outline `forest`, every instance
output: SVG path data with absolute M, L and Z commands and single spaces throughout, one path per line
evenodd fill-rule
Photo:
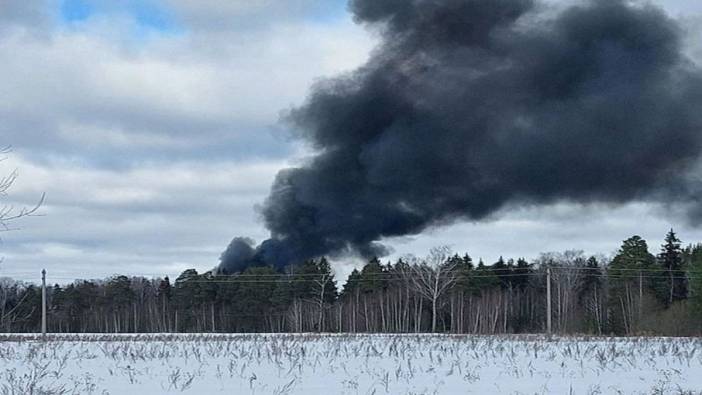
M 251 267 L 240 273 L 224 275 L 211 271 L 200 273 L 193 269 L 183 271 L 176 279 L 133 277 L 122 275 L 100 280 L 81 280 L 47 287 L 48 331 L 57 333 L 245 332 L 442 333 L 479 334 L 518 333 L 543 333 L 547 331 L 548 289 L 550 284 L 552 333 L 561 334 L 626 335 L 702 335 L 702 244 L 684 246 L 671 229 L 655 256 L 644 239 L 636 235 L 624 241 L 613 257 L 587 256 L 577 250 L 542 254 L 532 261 L 501 258 L 492 264 L 476 262 L 467 254 L 455 254 L 447 247 L 435 247 L 424 257 L 408 256 L 391 263 L 372 258 L 359 270 L 354 270 L 342 284 L 335 276 L 329 261 L 324 258 L 310 260 L 286 267 L 282 272 L 269 267 Z M 41 286 L 2 277 L 0 281 L 0 330 L 4 332 L 39 332 L 41 324 Z

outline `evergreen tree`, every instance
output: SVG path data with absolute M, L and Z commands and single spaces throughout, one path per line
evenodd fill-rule
M 270 296 L 271 308 L 271 314 L 274 322 L 273 327 L 276 332 L 285 332 L 286 314 L 290 308 L 293 298 L 293 278 L 292 273 L 283 277 L 279 278 L 275 285 L 272 295 Z
M 531 273 L 531 265 L 523 258 L 518 258 L 516 266 L 512 271 L 513 276 L 511 281 L 514 287 L 524 290 L 528 286 Z
M 667 234 L 665 238 L 665 242 L 662 246 L 658 259 L 660 266 L 664 270 L 664 275 L 659 277 L 656 282 L 656 287 L 660 299 L 666 306 L 670 306 L 674 301 L 686 299 L 688 292 L 688 285 L 685 271 L 683 269 L 683 252 L 681 248 L 681 242 L 677 237 L 672 228 Z
M 316 265 L 318 277 L 316 277 L 316 282 L 317 290 L 321 291 L 323 286 L 323 298 L 322 296 L 323 303 L 329 304 L 334 303 L 338 296 L 338 290 L 334 274 L 333 274 L 331 266 L 328 260 L 324 256 L 318 260 Z
M 173 289 L 173 304 L 175 309 L 174 314 L 174 330 L 177 332 L 184 332 L 195 326 L 195 318 L 193 314 L 196 308 L 195 301 L 199 291 L 199 273 L 194 269 L 187 269 L 180 274 L 176 280 Z
M 156 292 L 156 296 L 159 302 L 160 318 L 159 316 L 160 322 L 159 330 L 163 331 L 164 330 L 171 331 L 169 307 L 171 302 L 172 292 L 172 288 L 169 277 L 165 275 L 165 278 L 160 281 Z
M 596 257 L 592 256 L 586 261 L 586 263 L 580 293 L 587 293 L 591 291 L 597 287 L 601 286 L 602 280 L 602 274 L 600 266 L 598 261 Z
M 121 275 L 111 278 L 105 287 L 105 299 L 109 301 L 109 305 L 112 311 L 112 318 L 113 330 L 116 332 L 126 332 L 134 329 L 130 325 L 131 313 L 130 308 L 135 299 L 135 294 L 132 288 L 130 279 L 127 276 Z M 68 290 L 70 295 L 75 289 Z
M 25 302 L 21 305 L 17 315 L 20 319 L 21 326 L 21 330 L 13 329 L 16 333 L 18 331 L 22 332 L 26 331 L 37 332 L 40 330 L 41 320 L 41 309 L 36 308 L 36 306 L 40 306 L 42 298 L 40 288 L 33 285 L 29 285 L 26 290 L 26 295 Z
M 492 270 L 499 280 L 500 286 L 504 289 L 509 288 L 511 284 L 511 275 L 513 264 L 506 264 L 502 256 L 500 256 L 497 262 L 492 265 Z
M 686 254 L 686 262 L 688 269 L 690 299 L 694 314 L 698 320 L 702 320 L 702 244 L 696 244 L 696 245 L 688 247 Z
M 348 325 L 349 331 L 354 333 L 359 330 L 359 307 L 362 281 L 361 274 L 357 269 L 353 269 L 348 278 L 341 294 L 339 300 L 344 303 L 343 308 L 351 313 L 348 316 Z
M 306 261 L 295 270 L 294 281 L 294 295 L 301 299 L 318 301 L 321 293 L 323 303 L 330 303 L 334 301 L 337 295 L 337 290 L 335 281 L 332 273 L 330 264 L 326 258 L 322 258 L 318 260 L 312 259 Z
M 362 269 L 360 274 L 361 276 L 361 288 L 362 292 L 368 294 L 379 293 L 386 289 L 387 285 L 387 270 L 381 263 L 378 258 L 372 258 Z
M 113 277 L 107 284 L 105 290 L 106 294 L 106 298 L 110 300 L 116 309 L 124 309 L 129 307 L 136 297 L 131 287 L 131 283 L 128 277 L 123 275 Z M 70 287 L 71 292 L 75 291 L 75 287 L 72 283 Z
M 455 264 L 456 280 L 454 286 L 454 291 L 462 292 L 468 294 L 475 292 L 475 285 L 472 279 L 473 265 L 472 258 L 466 253 L 462 258 L 456 255 L 449 260 L 449 264 Z
M 609 324 L 612 330 L 617 333 L 626 334 L 639 330 L 639 324 L 642 318 L 644 299 L 647 294 L 653 293 L 657 294 L 655 278 L 655 258 L 648 250 L 647 242 L 639 236 L 635 235 L 625 240 L 610 264 L 607 271 L 610 289 L 609 308 L 612 312 Z
M 591 256 L 586 263 L 580 288 L 578 294 L 578 303 L 584 314 L 584 321 L 587 326 L 588 332 L 600 335 L 605 328 L 605 310 L 603 304 L 604 296 L 604 280 L 602 274 L 602 269 L 596 257 Z
M 343 296 L 349 295 L 353 295 L 355 291 L 360 289 L 362 283 L 361 278 L 361 273 L 357 269 L 353 269 L 348 278 L 341 294 Z
M 245 332 L 263 332 L 268 331 L 268 323 L 266 319 L 273 311 L 272 301 L 275 294 L 276 286 L 275 276 L 277 275 L 276 271 L 269 267 L 248 267 L 241 275 L 235 295 L 235 301 L 236 315 L 235 317 L 239 330 Z
M 329 305 L 335 302 L 338 292 L 334 276 L 331 270 L 331 266 L 326 258 L 323 257 L 317 260 L 311 259 L 306 261 L 295 270 L 295 275 L 293 278 L 293 294 L 294 298 L 306 302 L 314 307 L 316 317 L 312 329 L 316 331 L 325 331 L 325 318 Z M 300 324 L 297 329 L 301 329 Z
M 655 258 L 648 250 L 647 242 L 638 235 L 635 235 L 623 241 L 622 245 L 613 259 L 610 266 L 611 270 L 627 268 L 628 269 L 649 269 L 653 267 L 655 262 Z
M 485 265 L 481 258 L 476 268 L 473 273 L 474 283 L 475 284 L 474 288 L 477 294 L 481 292 L 481 291 L 490 289 L 501 285 L 501 281 L 492 268 Z
M 170 277 L 166 276 L 159 283 L 159 288 L 158 286 L 157 294 L 160 299 L 164 299 L 166 301 L 170 300 L 172 291 L 172 289 L 169 278 Z

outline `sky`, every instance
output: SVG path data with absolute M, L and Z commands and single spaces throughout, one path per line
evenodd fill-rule
M 101 278 L 115 274 L 173 277 L 186 268 L 210 270 L 233 236 L 245 235 L 260 241 L 268 236 L 255 207 L 266 197 L 276 172 L 300 162 L 312 152 L 292 137 L 281 116 L 304 101 L 314 82 L 350 71 L 363 64 L 379 40 L 375 33 L 353 23 L 343 0 L 0 0 L 0 145 L 13 147 L 0 166 L 0 176 L 17 168 L 20 178 L 0 202 L 14 207 L 33 206 L 44 192 L 47 196 L 38 216 L 13 222 L 11 231 L 0 233 L 0 274 L 34 282 L 44 267 L 50 281 L 69 281 L 76 278 Z M 384 241 L 395 251 L 388 260 L 409 253 L 424 255 L 432 246 L 445 245 L 491 264 L 500 256 L 533 259 L 541 252 L 578 249 L 590 254 L 612 255 L 625 238 L 637 233 L 647 239 L 654 253 L 668 229 L 674 228 L 684 242 L 702 241 L 702 231 L 661 208 L 640 201 L 622 206 L 581 206 L 562 202 L 546 207 L 509 207 L 485 221 L 457 223 L 434 227 L 423 233 Z M 681 20 L 689 34 L 688 50 L 693 59 L 702 53 L 696 39 L 701 33 L 702 3 L 686 0 L 657 0 L 653 2 Z M 340 276 L 361 263 L 351 258 L 334 262 Z M 578 0 L 551 0 L 570 4 Z

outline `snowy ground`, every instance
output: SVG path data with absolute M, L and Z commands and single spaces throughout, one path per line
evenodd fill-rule
M 495 393 L 516 394 L 702 394 L 702 339 L 636 338 L 548 338 L 537 336 L 510 337 L 382 335 L 309 335 L 71 335 L 56 337 L 45 343 L 30 336 L 16 335 L 0 335 L 0 394 L 213 394 L 477 394 Z

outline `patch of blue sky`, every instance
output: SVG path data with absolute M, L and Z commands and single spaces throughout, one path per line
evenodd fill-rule
M 69 23 L 82 21 L 88 19 L 94 11 L 93 7 L 85 0 L 63 0 L 60 4 L 60 15 L 63 21 Z
M 135 23 L 135 35 L 139 37 L 146 36 L 152 33 L 169 34 L 179 34 L 183 32 L 183 28 L 178 23 L 166 7 L 162 6 L 155 0 L 122 0 L 118 1 L 104 0 L 60 0 L 60 12 L 62 23 L 70 25 L 75 25 L 94 17 L 109 17 L 110 15 L 121 16 L 128 15 Z
M 153 2 L 141 0 L 127 2 L 131 4 L 129 11 L 136 21 L 139 27 L 146 32 L 153 31 L 169 34 L 177 34 L 182 33 L 184 29 L 178 24 L 172 14 L 164 7 L 162 7 Z
M 335 22 L 348 16 L 348 0 L 324 0 L 319 2 L 314 6 L 313 6 L 311 11 L 307 18 L 311 21 L 323 23 Z

